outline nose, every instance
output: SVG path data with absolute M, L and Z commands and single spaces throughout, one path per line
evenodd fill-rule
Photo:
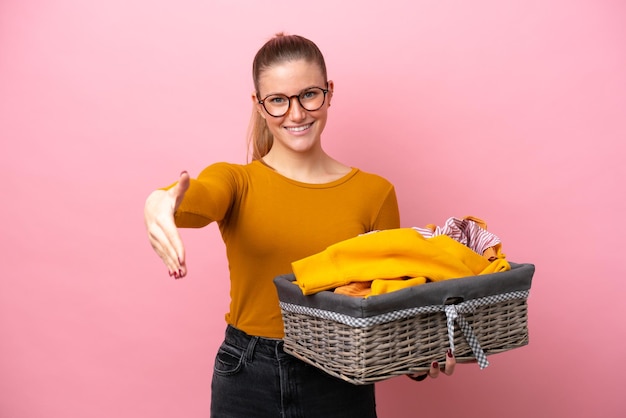
M 294 121 L 298 121 L 303 120 L 306 116 L 306 111 L 301 105 L 299 101 L 297 95 L 290 98 L 291 103 L 290 104 L 289 114 L 289 118 Z

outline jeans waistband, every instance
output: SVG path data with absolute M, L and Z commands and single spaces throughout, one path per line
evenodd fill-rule
M 233 345 L 247 351 L 249 357 L 256 353 L 274 357 L 282 356 L 286 355 L 283 350 L 283 340 L 279 339 L 272 339 L 249 335 L 243 331 L 236 328 L 231 325 L 228 325 L 225 334 L 225 342 Z

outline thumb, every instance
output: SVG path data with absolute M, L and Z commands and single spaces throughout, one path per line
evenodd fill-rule
M 175 206 L 174 210 L 176 211 L 183 199 L 185 194 L 189 187 L 190 183 L 190 177 L 187 171 L 182 171 L 180 175 L 178 183 L 173 187 L 170 190 L 171 195 L 175 198 Z

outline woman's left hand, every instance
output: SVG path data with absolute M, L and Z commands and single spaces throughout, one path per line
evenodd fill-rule
M 449 376 L 453 374 L 456 364 L 456 360 L 450 349 L 446 353 L 446 358 L 445 363 L 443 367 L 440 366 L 439 362 L 435 361 L 431 363 L 431 366 L 427 372 L 428 373 L 406 375 L 413 380 L 421 381 L 427 378 L 427 377 L 436 378 L 442 373 Z

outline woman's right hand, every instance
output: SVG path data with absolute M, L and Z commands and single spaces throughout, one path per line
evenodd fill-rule
M 436 361 L 432 361 L 430 368 L 426 373 L 418 374 L 412 374 L 406 375 L 411 379 L 417 381 L 421 381 L 429 377 L 433 378 L 437 378 L 442 371 L 446 375 L 451 376 L 454 372 L 457 363 L 453 353 L 451 349 L 448 349 L 446 353 L 444 365 L 440 365 L 440 363 Z
M 150 242 L 154 250 L 168 267 L 169 275 L 178 279 L 186 275 L 185 255 L 183 243 L 174 220 L 174 215 L 189 187 L 190 179 L 188 172 L 182 171 L 178 183 L 169 190 L 156 190 L 150 194 L 146 200 L 144 211 L 144 219 Z

